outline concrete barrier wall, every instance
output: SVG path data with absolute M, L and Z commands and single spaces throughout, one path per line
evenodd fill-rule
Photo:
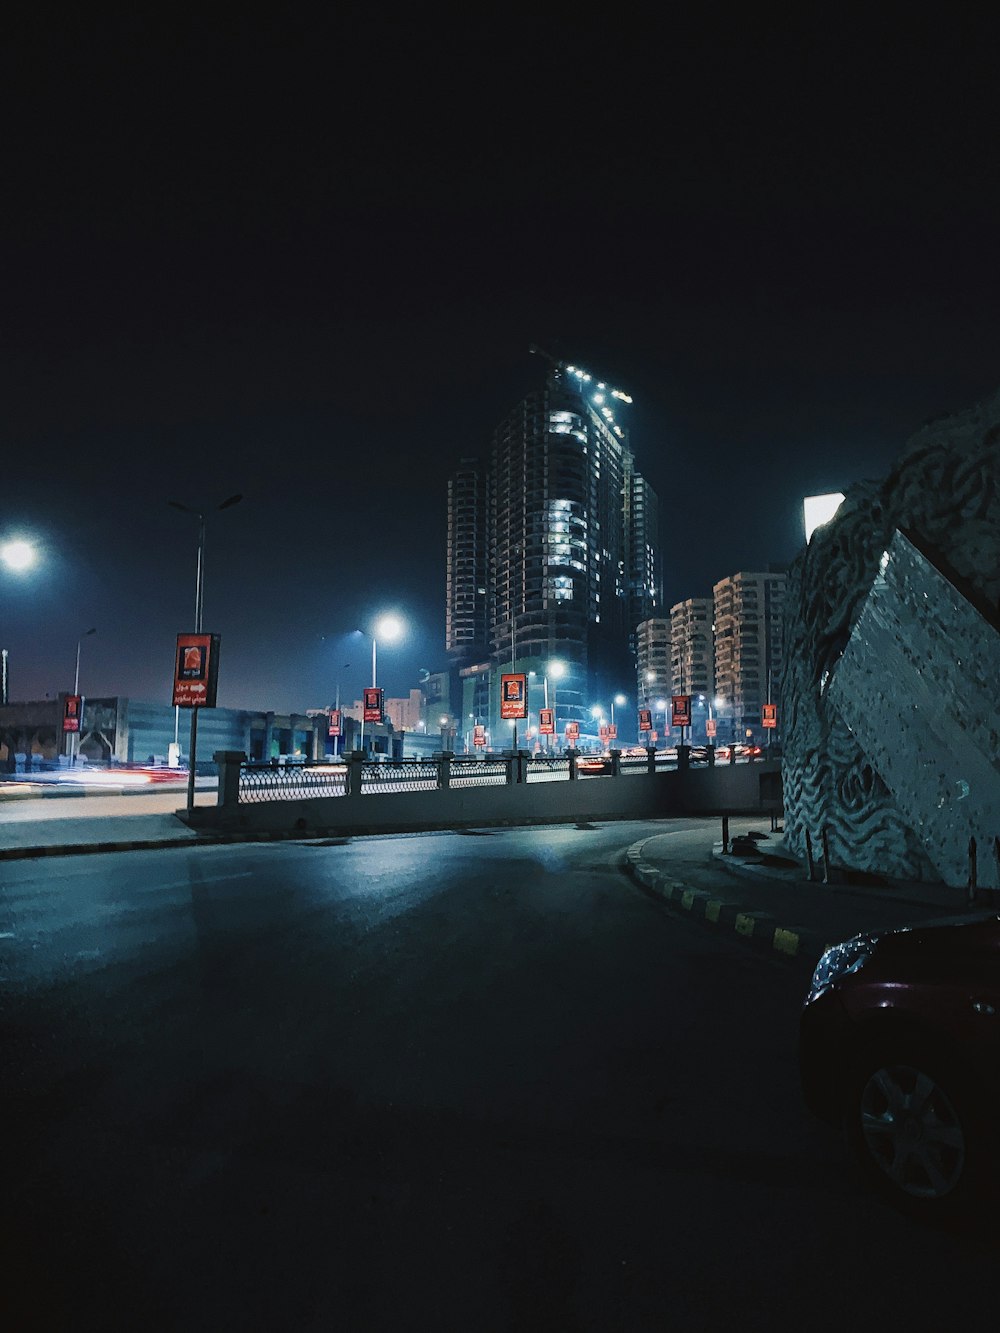
M 425 829 L 486 826 L 492 824 L 525 824 L 660 817 L 681 813 L 678 772 L 670 771 L 653 774 L 589 778 L 573 781 L 456 788 L 444 790 L 272 801 L 227 807 L 217 806 L 196 807 L 187 818 L 193 826 L 218 827 L 256 832 L 304 830 L 330 833 L 412 831 Z
M 736 764 L 720 763 L 710 767 L 691 768 L 682 775 L 680 801 L 682 812 L 693 814 L 750 814 L 780 812 L 782 808 L 781 793 L 781 760 Z

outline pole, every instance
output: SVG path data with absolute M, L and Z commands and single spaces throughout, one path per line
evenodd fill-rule
M 196 591 L 195 632 L 201 635 L 203 622 L 204 554 L 206 523 L 204 513 L 199 512 L 199 535 L 196 574 Z M 191 707 L 191 717 L 189 743 L 189 769 L 187 789 L 187 810 L 189 814 L 193 811 L 194 803 L 198 716 L 199 709 L 197 705 Z
M 548 686 L 548 680 L 547 675 L 543 675 L 544 706 L 547 711 L 549 707 Z M 546 752 L 550 754 L 551 750 L 552 733 L 547 733 L 546 738 Z M 553 717 L 553 730 L 554 728 L 554 715 Z
M 76 655 L 74 686 L 74 696 L 79 696 L 79 682 L 82 636 L 78 641 Z M 79 737 L 78 733 L 70 733 L 70 766 L 75 767 Z M 78 727 L 80 724 L 79 708 L 77 709 Z

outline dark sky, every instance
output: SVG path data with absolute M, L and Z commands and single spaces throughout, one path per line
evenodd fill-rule
M 371 650 L 337 637 L 391 606 L 409 619 L 407 644 L 380 653 L 380 681 L 394 695 L 443 662 L 445 479 L 460 456 L 486 450 L 495 421 L 541 376 L 532 341 L 581 364 L 633 394 L 632 448 L 661 498 L 666 600 L 701 594 L 734 570 L 793 559 L 801 543 L 801 497 L 882 475 L 924 419 L 969 406 L 1000 386 L 996 29 L 948 10 L 898 23 L 873 14 L 854 27 L 829 8 L 780 19 L 704 5 L 696 15 L 617 13 L 594 19 L 481 10 L 464 25 L 416 9 L 403 19 L 339 6 L 327 20 L 275 10 L 270 22 L 171 14 L 100 28 L 89 15 L 34 9 L 4 34 L 0 535 L 33 534 L 45 556 L 30 579 L 0 572 L 0 643 L 11 651 L 12 698 L 41 697 L 71 687 L 77 636 L 96 625 L 83 650 L 83 692 L 168 699 L 174 634 L 192 624 L 197 521 L 166 507 L 169 499 L 206 508 L 239 491 L 244 503 L 209 520 L 205 627 L 223 634 L 220 703 L 298 709 L 330 703 L 341 667 L 344 693 L 357 696 Z

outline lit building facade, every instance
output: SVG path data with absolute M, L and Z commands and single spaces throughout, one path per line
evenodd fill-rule
M 635 467 L 624 420 L 630 397 L 579 367 L 550 359 L 544 385 L 528 393 L 495 428 L 488 468 L 478 470 L 466 459 L 449 484 L 448 649 L 462 669 L 487 659 L 491 662 L 490 719 L 495 746 L 509 743 L 498 724 L 500 673 L 514 669 L 544 681 L 553 662 L 560 663 L 558 690 L 553 687 L 559 737 L 569 721 L 579 722 L 582 741 L 595 731 L 591 708 L 628 689 L 633 676 L 636 617 L 658 609 L 657 497 Z M 472 651 L 474 628 L 486 624 L 486 654 Z M 481 499 L 489 505 L 485 529 L 472 517 Z M 472 607 L 473 622 L 462 622 L 458 608 Z M 467 653 L 458 631 L 464 623 L 470 647 Z M 484 583 L 477 582 L 484 558 L 488 561 Z
M 742 742 L 751 739 L 758 744 L 768 741 L 768 733 L 761 727 L 761 708 L 764 703 L 772 701 L 779 682 L 784 659 L 783 616 L 786 581 L 784 571 L 740 572 L 714 585 L 715 651 L 715 693 L 720 701 L 719 740 Z
M 674 694 L 689 694 L 692 698 L 692 723 L 689 738 L 693 743 L 702 744 L 709 739 L 705 725 L 714 702 L 714 599 L 709 597 L 687 599 L 674 605 L 670 612 L 671 636 L 671 674 Z
M 665 617 L 653 617 L 641 622 L 636 628 L 636 695 L 640 707 L 654 707 L 659 699 L 669 699 L 672 692 L 672 671 L 671 620 Z
M 463 459 L 448 482 L 447 505 L 446 638 L 446 649 L 453 666 L 459 669 L 486 656 L 489 629 L 489 603 L 488 590 L 489 568 L 489 473 L 477 459 Z

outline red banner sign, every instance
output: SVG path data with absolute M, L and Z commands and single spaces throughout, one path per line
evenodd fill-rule
M 539 730 L 541 734 L 550 735 L 555 735 L 555 729 L 554 710 L 544 708 L 540 710 L 539 716 L 540 720 L 539 725 Z
M 639 709 L 639 718 L 638 729 L 640 733 L 645 732 L 650 732 L 652 729 L 651 709 Z
M 617 738 L 618 733 L 617 724 L 611 724 L 608 729 L 609 734 L 609 738 L 613 740 Z
M 339 737 L 341 734 L 341 710 L 334 709 L 330 711 L 328 733 L 332 737 Z
M 81 695 L 67 695 L 65 699 L 62 726 L 63 733 L 76 733 L 80 732 L 83 707 L 83 700 Z
M 717 723 L 715 719 L 710 718 L 706 720 L 706 736 L 711 739 L 716 737 L 717 733 Z
M 383 723 L 383 699 L 384 693 L 381 687 L 366 687 L 363 692 L 363 720 L 367 723 Z
M 673 695 L 671 699 L 672 711 L 672 727 L 682 727 L 691 726 L 691 695 Z
M 522 673 L 510 673 L 501 675 L 501 720 L 514 720 L 527 718 L 527 676 Z
M 475 747 L 486 747 L 486 742 L 485 725 L 476 725 L 474 729 L 473 738 L 473 743 Z
M 651 743 L 655 744 L 659 738 L 659 734 L 657 730 L 652 730 L 649 735 L 649 739 Z
M 565 734 L 567 740 L 578 740 L 580 729 L 578 722 L 570 721 L 566 723 Z
M 776 728 L 777 724 L 777 705 L 768 703 L 762 705 L 762 726 L 765 728 Z
M 599 726 L 599 739 L 606 744 L 610 737 L 610 728 L 608 724 L 603 724 Z
M 214 708 L 216 704 L 220 636 L 209 634 L 178 634 L 177 639 L 172 704 L 177 707 L 203 707 Z

